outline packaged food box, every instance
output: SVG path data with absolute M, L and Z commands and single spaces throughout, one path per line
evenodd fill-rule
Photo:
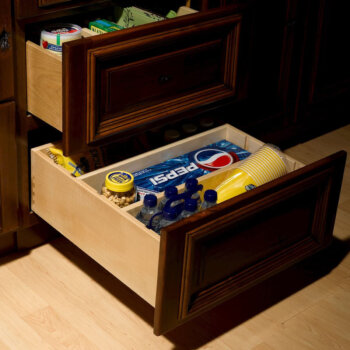
M 124 29 L 123 27 L 114 22 L 109 21 L 104 19 L 99 19 L 89 23 L 89 29 L 100 34 L 111 32 L 118 30 Z
M 115 20 L 116 24 L 124 28 L 128 28 L 133 27 L 140 25 L 154 22 L 164 20 L 165 18 L 146 10 L 144 10 L 134 6 L 123 8 L 117 7 L 115 14 L 117 19 Z
M 226 140 L 222 140 L 201 148 L 138 171 L 133 173 L 135 186 L 138 194 L 138 199 L 142 200 L 145 195 L 149 193 L 156 193 L 163 192 L 165 188 L 170 185 L 176 186 L 186 182 L 187 178 L 196 178 L 211 172 L 222 168 L 248 157 L 251 153 Z

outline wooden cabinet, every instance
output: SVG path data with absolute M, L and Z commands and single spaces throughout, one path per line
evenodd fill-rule
M 0 184 L 0 234 L 16 230 L 18 226 L 17 209 L 18 209 L 17 198 L 18 194 L 17 187 L 17 158 L 15 132 L 15 102 L 0 103 Z
M 344 151 L 307 166 L 287 157 L 287 162 L 290 173 L 274 181 L 173 224 L 162 230 L 160 235 L 147 228 L 135 218 L 143 203 L 137 202 L 124 208 L 120 208 L 100 194 L 102 184 L 107 173 L 117 169 L 133 172 L 222 139 L 226 139 L 253 153 L 264 143 L 228 125 L 224 125 L 212 130 L 109 166 L 76 178 L 48 157 L 47 150 L 52 144 L 41 146 L 32 150 L 32 207 L 35 212 L 113 274 L 155 308 L 154 330 L 157 335 L 162 334 L 210 309 L 274 274 L 327 246 L 331 241 L 332 234 L 346 156 Z M 205 188 L 215 188 L 238 163 L 234 163 L 229 167 L 200 177 L 199 181 Z
M 73 242 L 155 308 L 154 327 L 156 334 L 162 334 L 212 308 L 285 268 L 325 247 L 331 239 L 346 154 L 340 152 L 308 166 L 288 157 L 289 173 L 276 180 L 164 229 L 160 236 L 146 228 L 134 218 L 140 203 L 120 209 L 99 194 L 106 171 L 117 168 L 134 171 L 225 138 L 253 152 L 263 143 L 243 131 L 250 130 L 267 140 L 296 142 L 307 118 L 301 106 L 312 106 L 330 86 L 344 86 L 341 74 L 335 69 L 328 74 L 328 63 L 335 60 L 326 47 L 332 47 L 335 34 L 329 29 L 335 21 L 335 7 L 328 2 L 306 1 L 194 1 L 194 5 L 203 12 L 99 36 L 90 36 L 64 45 L 62 59 L 38 47 L 38 34 L 42 24 L 55 20 L 85 20 L 95 14 L 95 8 L 112 10 L 113 1 L 18 1 L 13 2 L 16 37 L 16 124 L 14 103 L 3 104 L 0 110 L 0 131 L 5 134 L 0 141 L 2 148 L 9 149 L 0 168 L 2 229 L 15 231 L 17 224 L 17 197 L 20 215 L 20 228 L 34 227 L 36 217 L 35 213 Z M 228 122 L 239 129 L 226 124 L 206 132 L 160 148 L 144 143 L 144 149 L 157 148 L 146 153 L 141 150 L 135 159 L 111 144 L 117 140 L 128 142 L 133 139 L 142 139 L 154 126 L 166 126 L 180 120 L 187 121 L 204 115 L 212 117 L 217 124 Z M 67 155 L 93 147 L 110 147 L 124 160 L 75 178 L 48 157 L 46 150 L 56 137 Z M 20 176 L 18 197 L 8 169 L 16 170 L 17 160 Z M 310 86 L 308 61 L 321 57 L 313 71 Z M 199 180 L 213 187 L 220 177 L 207 176 Z M 326 29 L 318 29 L 328 13 L 331 19 Z M 318 33 L 331 38 L 326 43 L 317 41 Z M 206 9 L 229 4 L 233 6 L 212 10 Z M 313 8 L 319 4 L 318 15 L 313 17 Z M 166 6 L 184 4 L 174 1 Z

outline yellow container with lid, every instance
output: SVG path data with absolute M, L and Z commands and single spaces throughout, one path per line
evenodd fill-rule
M 102 188 L 102 194 L 120 207 L 124 207 L 134 202 L 135 202 L 136 192 L 134 186 L 134 177 L 131 173 L 124 171 L 120 170 L 116 170 L 111 172 L 106 175 L 104 186 Z
M 287 173 L 287 168 L 283 153 L 276 147 L 269 144 L 265 144 L 256 152 L 247 158 L 235 169 L 230 172 L 227 177 L 216 189 L 218 197 L 217 203 L 220 203 L 256 187 L 273 180 Z

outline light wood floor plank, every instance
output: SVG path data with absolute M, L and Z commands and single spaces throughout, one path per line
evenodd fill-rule
M 63 318 L 56 313 L 54 309 L 50 307 L 46 307 L 24 317 L 25 322 L 39 334 L 45 342 L 55 349 L 91 350 L 97 348 L 97 344 L 91 343 L 84 334 L 76 329 L 74 319 Z M 77 324 L 78 328 L 79 324 Z
M 0 299 L 6 300 L 8 306 L 9 306 L 20 316 L 24 316 L 42 308 L 48 306 L 48 304 L 38 294 L 34 292 L 33 288 L 27 286 L 21 279 L 6 268 L 0 268 Z
M 0 338 L 3 343 L 10 349 L 14 349 L 18 350 L 23 349 L 29 350 L 44 349 L 50 350 L 54 349 L 50 344 L 46 343 L 34 329 L 27 324 L 17 312 L 17 309 L 12 307 L 11 303 L 8 303 L 5 298 L 0 298 Z

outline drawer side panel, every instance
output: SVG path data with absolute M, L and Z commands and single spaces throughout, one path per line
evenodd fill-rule
M 34 115 L 60 131 L 62 131 L 62 58 L 29 41 L 28 41 L 26 45 L 27 73 L 27 110 Z
M 155 301 L 159 248 L 159 238 L 145 229 L 143 225 L 105 199 L 78 179 L 74 178 L 62 168 L 51 161 L 43 152 L 44 147 L 32 150 L 32 209 L 36 213 L 86 253 L 154 307 Z

